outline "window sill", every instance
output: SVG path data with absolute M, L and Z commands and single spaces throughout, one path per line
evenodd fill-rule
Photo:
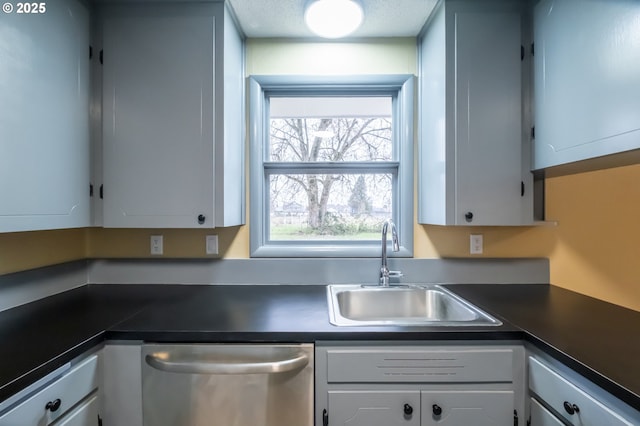
M 288 244 L 264 245 L 254 250 L 251 254 L 252 258 L 336 258 L 346 258 L 350 257 L 363 258 L 373 258 L 381 256 L 381 250 L 380 243 L 367 246 L 347 246 L 338 244 L 332 245 L 314 245 L 310 244 L 300 245 Z M 413 257 L 413 250 L 400 245 L 400 251 L 394 253 L 389 247 L 387 253 L 388 257 Z

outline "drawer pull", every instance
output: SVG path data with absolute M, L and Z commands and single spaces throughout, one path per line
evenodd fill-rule
M 407 416 L 411 416 L 413 412 L 413 409 L 411 405 L 409 404 L 404 404 L 404 414 Z
M 569 403 L 568 401 L 564 401 L 563 405 L 566 412 L 570 415 L 572 415 L 579 412 L 580 411 L 578 406 L 574 404 Z
M 53 413 L 54 412 L 55 412 L 60 408 L 61 404 L 61 400 L 59 399 L 55 399 L 54 401 L 50 401 L 46 404 L 45 409 L 48 410 Z
M 432 409 L 434 416 L 440 416 L 442 413 L 442 408 L 436 404 L 435 403 L 432 407 Z

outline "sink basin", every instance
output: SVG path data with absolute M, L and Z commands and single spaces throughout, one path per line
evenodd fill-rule
M 445 289 L 437 285 L 408 285 L 387 287 L 356 285 L 329 285 L 327 289 L 328 295 L 330 320 L 332 324 L 340 326 L 364 326 L 368 325 L 415 326 L 474 326 L 501 325 L 502 323 L 468 302 Z

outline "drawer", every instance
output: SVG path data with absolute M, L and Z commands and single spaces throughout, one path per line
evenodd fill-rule
M 507 348 L 486 349 L 474 348 L 404 348 L 395 350 L 388 348 L 360 348 L 356 349 L 329 349 L 327 353 L 328 383 L 347 383 L 370 382 L 384 383 L 397 382 L 443 383 L 482 382 L 513 382 L 513 349 Z
M 530 398 L 530 424 L 537 426 L 564 426 L 564 424 L 554 415 L 545 408 L 534 398 Z
M 604 405 L 594 397 L 588 394 L 560 375 L 554 370 L 533 357 L 529 357 L 529 384 L 530 390 L 568 422 L 573 425 L 586 426 L 633 426 L 633 424 L 627 421 Z M 571 414 L 565 408 L 565 403 L 570 406 L 577 406 L 578 410 Z
M 98 355 L 91 355 L 71 369 L 68 373 L 34 394 L 0 417 L 0 426 L 40 426 L 47 425 L 60 417 L 97 388 L 99 382 Z M 60 406 L 56 411 L 52 412 L 46 408 L 47 404 L 60 399 Z

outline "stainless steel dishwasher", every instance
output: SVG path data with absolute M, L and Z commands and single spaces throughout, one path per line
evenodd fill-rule
M 314 365 L 312 344 L 271 345 L 257 344 L 246 345 L 234 344 L 145 344 L 142 350 L 143 412 L 144 426 L 313 426 L 313 371 Z

